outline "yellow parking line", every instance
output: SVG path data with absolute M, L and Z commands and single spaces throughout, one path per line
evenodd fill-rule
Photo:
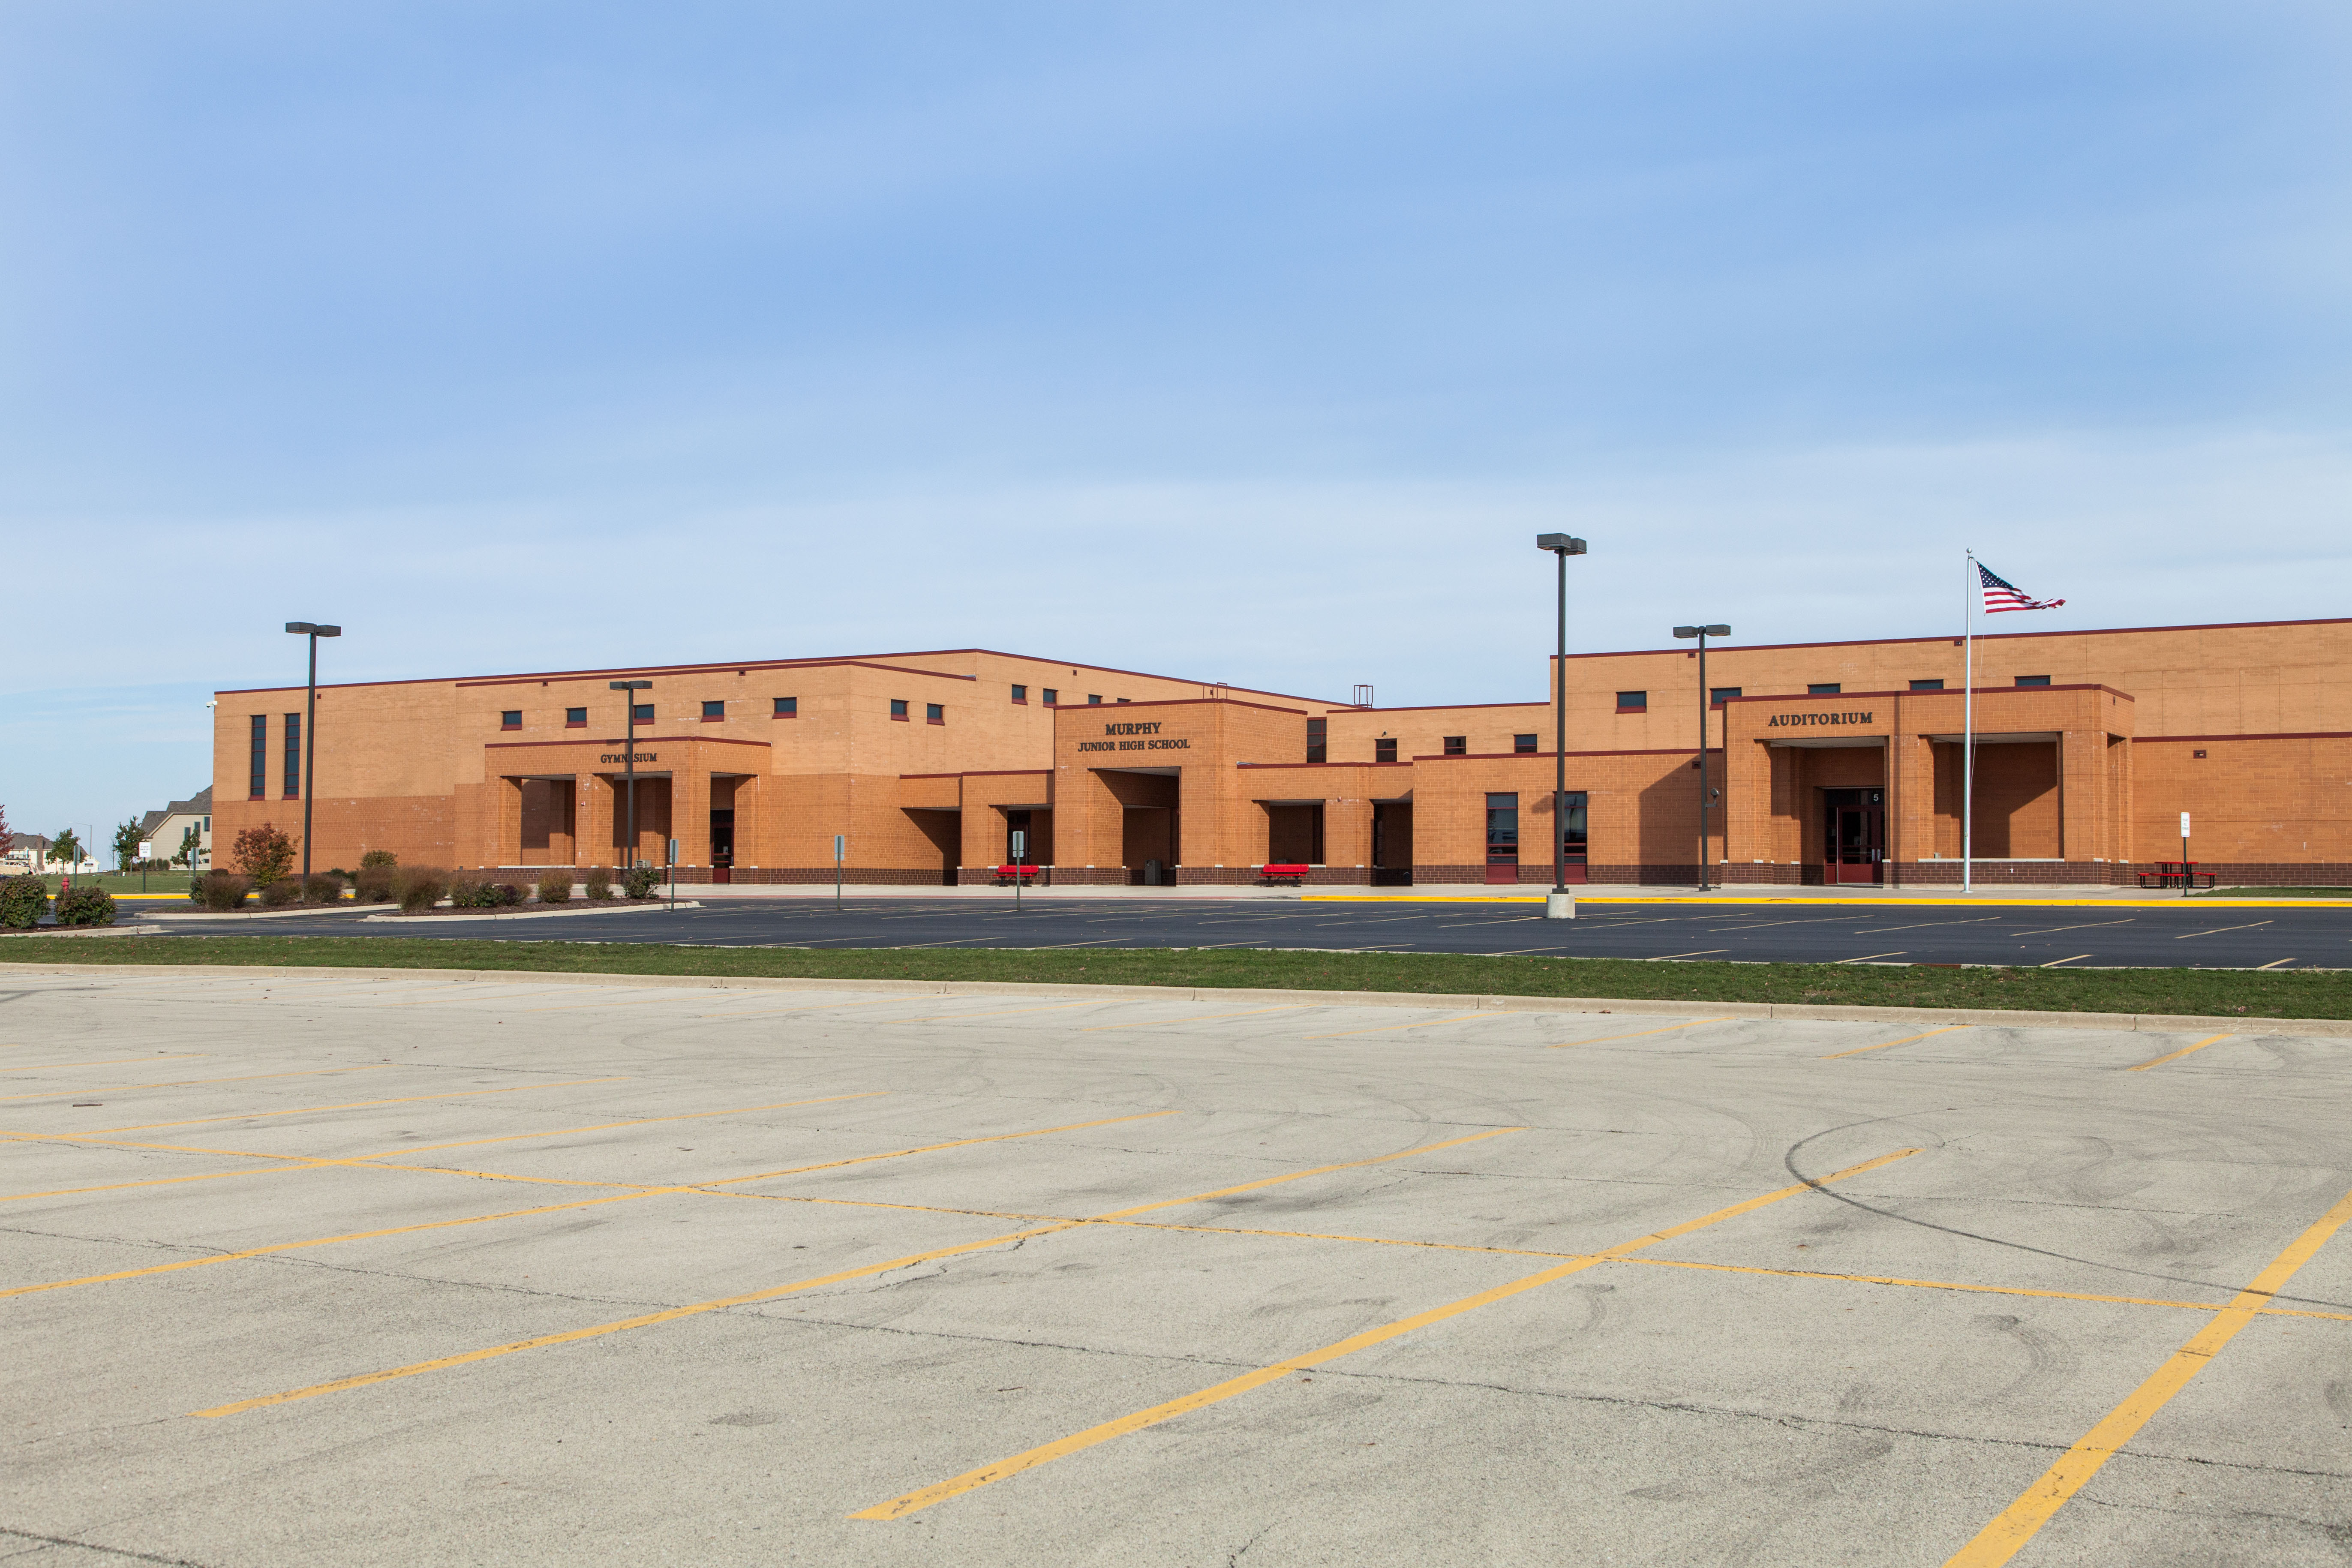
M 1836 1059 L 1884 1049 L 1895 1046 L 1913 1042 L 1965 1027 L 1967 1026 L 1948 1026 L 1871 1046 L 1828 1055 L 1818 1059 Z
M 64 1070 L 109 1065 L 123 1065 L 133 1062 L 154 1062 L 179 1059 L 195 1059 L 207 1056 L 211 1053 L 161 1053 L 149 1056 L 61 1064 L 46 1064 L 39 1067 L 6 1069 L 9 1076 L 46 1071 Z
M 1299 1010 L 1310 1005 L 1285 1005 L 1278 1006 L 1246 1010 L 1242 1012 L 1173 1019 L 1150 1020 L 1109 1026 L 1087 1026 L 1074 1032 L 1099 1032 L 1111 1030 L 1177 1026 L 1255 1016 L 1279 1011 Z
M 1455 1016 L 1421 1022 L 1348 1030 L 1302 1037 L 1307 1039 L 1331 1038 L 1376 1032 L 1391 1032 L 1434 1026 L 1445 1024 L 1505 1016 L 1504 1010 L 1496 1009 Z
M 1556 1043 L 1548 1048 L 1567 1048 L 1592 1044 L 1604 1043 L 1668 1032 L 1716 1022 L 1733 1021 L 1728 1018 L 1703 1018 L 1678 1024 L 1591 1039 Z
M 604 1324 L 562 1331 L 378 1372 L 353 1375 L 283 1393 L 255 1397 L 192 1413 L 202 1417 L 223 1417 L 262 1406 L 280 1405 L 527 1351 L 604 1336 L 890 1272 L 938 1258 L 972 1252 L 1084 1226 L 1087 1220 L 1052 1222 L 967 1243 L 930 1249 L 882 1262 L 758 1290 L 649 1313 Z M 1348 1168 L 1401 1159 L 1518 1129 L 1501 1129 L 1370 1159 L 1307 1170 L 1245 1184 L 1139 1206 L 1095 1218 L 1109 1219 Z
M 97 1140 L 114 1133 L 304 1114 L 395 1104 L 414 1103 L 628 1080 L 625 1075 L 602 1078 L 514 1086 L 504 1088 L 315 1106 L 134 1125 L 69 1134 L 44 1134 L 0 1131 L 0 1138 L 26 1141 L 64 1141 Z
M 1566 1261 L 1521 1279 L 1397 1321 L 1058 1440 L 851 1514 L 852 1520 L 891 1521 L 1059 1458 L 1384 1342 L 1412 1331 L 1514 1297 L 1601 1262 L 1749 1213 L 1767 1205 L 1812 1190 L 1816 1184 L 1801 1183 L 1591 1255 Z M 1822 1179 L 1833 1182 L 1874 1169 L 1918 1152 L 1907 1149 L 1853 1166 Z
M 0 1097 L 0 1101 L 50 1098 L 63 1098 L 73 1093 L 92 1093 L 111 1094 L 141 1089 L 196 1086 L 292 1077 L 326 1076 L 369 1070 L 380 1070 L 393 1064 L 366 1064 L 345 1068 L 227 1077 L 196 1080 L 175 1080 L 159 1083 L 117 1085 L 80 1090 L 47 1090 Z
M 2126 1069 L 2132 1071 L 2147 1070 L 2184 1058 L 2212 1044 L 2230 1037 L 2230 1033 L 2215 1035 L 2198 1041 L 2189 1046 L 2159 1058 L 2136 1065 Z
M 1996 1568 L 2008 1563 L 2080 1489 L 2243 1329 L 2347 1219 L 2352 1219 L 2352 1194 L 2347 1194 L 2276 1257 L 2227 1307 L 2218 1310 L 2212 1319 L 1994 1519 L 1971 1542 L 1948 1560 L 1947 1568 Z
M 1947 1281 L 1730 1265 L 1643 1258 L 1624 1261 L 1652 1267 L 1732 1272 L 1839 1282 L 2084 1301 L 2093 1303 L 2134 1305 L 2206 1311 L 2222 1310 L 2225 1304 Z M 2273 1307 L 2257 1309 L 2261 1315 L 2282 1315 L 2352 1321 L 2352 1314 Z

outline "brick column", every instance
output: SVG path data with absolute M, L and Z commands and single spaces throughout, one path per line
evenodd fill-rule
M 1369 870 L 1371 858 L 1372 803 L 1367 798 L 1331 798 L 1324 802 L 1324 858 L 1326 866 L 1341 868 Z
M 683 766 L 673 771 L 671 777 L 671 814 L 670 835 L 678 840 L 678 865 L 707 868 L 710 863 L 709 829 L 710 776 L 703 767 Z M 666 858 L 667 847 L 665 843 L 653 856 L 657 863 Z
M 612 789 L 600 774 L 583 773 L 572 782 L 575 807 L 575 863 L 582 866 L 614 866 L 617 858 L 614 843 L 616 803 Z

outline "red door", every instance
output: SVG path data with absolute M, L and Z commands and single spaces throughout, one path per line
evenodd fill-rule
M 1824 827 L 1824 881 L 1831 884 L 1875 884 L 1880 881 L 1884 853 L 1884 806 L 1880 790 L 1840 790 L 1829 792 Z

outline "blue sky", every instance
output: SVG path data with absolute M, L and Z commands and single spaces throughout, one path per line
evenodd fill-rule
M 2065 608 L 2034 627 L 2344 615 L 2352 457 L 2351 11 L 2320 4 L 1019 5 L 108 5 L 0 9 L 0 505 L 15 587 L 0 641 L 11 708 L 0 797 L 20 831 L 116 820 L 203 783 L 209 692 L 299 677 L 289 617 L 342 622 L 327 668 L 343 679 L 979 644 L 1340 697 L 1360 679 L 1390 702 L 1511 700 L 1539 694 L 1551 579 L 1533 532 L 1582 531 L 1572 637 L 1580 647 L 1656 646 L 1677 620 L 1728 620 L 1743 642 L 1900 635 L 1956 626 L 1962 547 Z

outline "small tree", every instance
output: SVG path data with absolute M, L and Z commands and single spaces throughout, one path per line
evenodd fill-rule
M 193 872 L 201 848 L 201 837 L 198 826 L 192 824 L 184 833 L 183 838 L 173 858 L 184 862 Z
M 138 848 L 143 836 L 140 820 L 128 818 L 114 830 L 112 843 L 118 871 L 128 872 L 138 858 Z
M 62 862 L 69 868 L 78 864 L 84 858 L 85 850 L 73 829 L 69 827 L 62 830 L 53 837 L 48 854 L 50 860 Z
M 232 855 L 239 869 L 259 887 L 265 888 L 285 876 L 291 868 L 297 849 L 293 841 L 276 826 L 266 824 L 242 830 L 236 838 Z

